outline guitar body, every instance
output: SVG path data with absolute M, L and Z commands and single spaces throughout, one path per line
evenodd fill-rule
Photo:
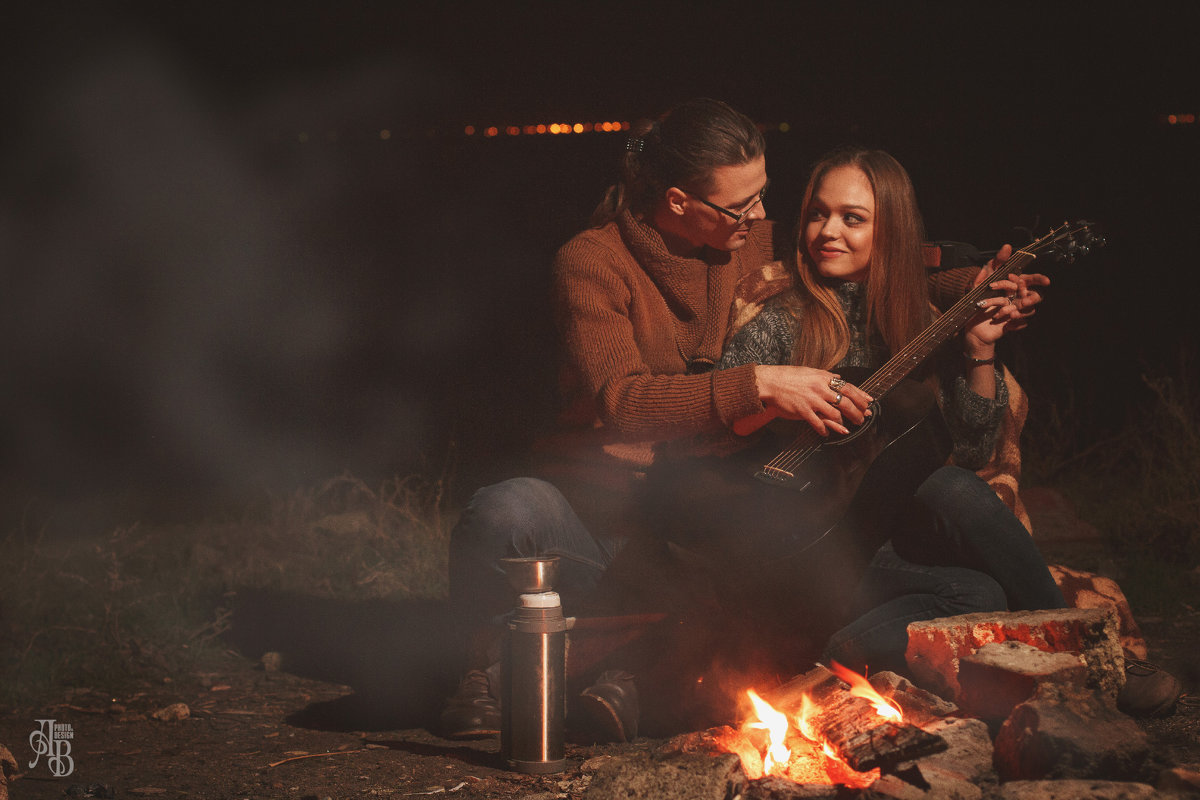
M 799 556 L 840 523 L 864 524 L 893 518 L 897 502 L 906 502 L 923 480 L 947 460 L 950 443 L 929 387 L 907 379 L 874 404 L 871 418 L 848 436 L 831 436 L 791 465 L 786 479 L 763 467 L 808 426 L 804 423 L 773 424 L 763 431 L 752 446 L 724 458 L 695 459 L 655 468 L 649 479 L 658 528 L 672 541 L 697 552 L 771 560 Z M 863 539 L 881 543 L 888 538 L 884 530 L 860 532 Z M 841 373 L 850 383 L 856 382 L 855 369 Z

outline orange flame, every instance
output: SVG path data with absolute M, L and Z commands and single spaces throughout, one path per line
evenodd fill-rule
M 864 677 L 852 671 L 835 661 L 831 661 L 831 669 L 837 676 L 850 685 L 850 695 L 868 700 L 873 706 L 878 714 L 885 719 L 898 722 L 902 720 L 902 714 L 899 708 L 878 693 Z
M 779 772 L 786 768 L 791 755 L 790 751 L 784 744 L 788 728 L 788 722 L 785 715 L 760 698 L 753 690 L 747 690 L 747 694 L 753 705 L 759 720 L 749 723 L 749 727 L 768 730 L 769 742 L 763 757 L 763 772 L 768 775 Z

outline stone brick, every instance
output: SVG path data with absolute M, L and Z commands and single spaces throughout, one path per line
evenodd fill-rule
M 934 798 L 941 800 L 980 800 L 983 796 L 981 788 L 971 783 L 934 770 L 926 770 L 922 762 L 917 769 L 924 786 L 917 786 L 895 775 L 884 775 L 859 795 L 862 800 L 930 800 Z
M 833 785 L 799 784 L 784 778 L 769 777 L 748 782 L 738 797 L 744 800 L 836 800 L 840 797 L 838 787 Z
M 965 712 L 991 723 L 999 723 L 1008 718 L 1015 706 L 1029 699 L 1038 685 L 1048 682 L 1086 684 L 1087 666 L 1081 654 L 1066 652 L 1047 652 L 1015 640 L 986 644 L 976 652 L 961 658 L 958 679 L 960 687 L 959 704 Z
M 1117 632 L 1117 620 L 1112 609 L 1081 609 L 1067 608 L 1032 612 L 987 612 L 916 622 L 908 626 L 909 641 L 906 658 L 916 684 L 955 702 L 960 698 L 959 672 L 962 659 L 991 643 L 1016 641 L 1046 652 L 1072 652 L 1081 654 L 1087 665 L 1087 686 L 1113 699 L 1124 684 L 1124 658 Z
M 1134 657 L 1145 660 L 1148 656 L 1147 645 L 1129 603 L 1120 587 L 1113 579 L 1092 573 L 1054 564 L 1049 566 L 1050 573 L 1060 588 L 1069 606 L 1080 608 L 1113 608 L 1119 620 L 1118 629 L 1122 647 Z
M 1150 746 L 1146 735 L 1132 719 L 1118 711 L 1113 700 L 1078 687 L 1058 684 L 1041 684 L 1030 700 L 1016 707 L 995 738 L 994 762 L 1001 781 L 1061 779 L 1136 781 L 1145 779 L 1150 769 Z
M 1000 800 L 1149 800 L 1162 797 L 1152 786 L 1142 783 L 1087 780 L 1065 780 L 1063 781 L 1017 781 L 1005 784 L 1000 788 L 999 795 Z
M 584 796 L 587 800 L 702 800 L 725 800 L 738 794 L 746 783 L 738 756 L 733 754 L 683 753 L 660 758 L 643 751 L 628 755 L 616 757 L 599 768 L 593 777 Z
M 1162 771 L 1156 782 L 1156 786 L 1159 790 L 1178 794 L 1200 796 L 1200 768 L 1179 765 Z
M 944 719 L 926 726 L 928 732 L 941 736 L 948 743 L 947 751 L 923 757 L 919 762 L 923 772 L 939 771 L 979 785 L 993 785 L 999 782 L 994 768 L 993 744 L 988 728 L 981 720 L 967 718 Z

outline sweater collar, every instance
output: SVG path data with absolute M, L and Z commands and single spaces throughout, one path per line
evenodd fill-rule
M 632 215 L 628 209 L 620 214 L 617 220 L 624 241 L 638 262 L 662 292 L 671 307 L 684 319 L 694 319 L 706 311 L 709 301 L 708 273 L 712 267 L 728 264 L 732 256 L 730 252 L 704 247 L 697 257 L 680 257 L 671 254 L 658 231 Z

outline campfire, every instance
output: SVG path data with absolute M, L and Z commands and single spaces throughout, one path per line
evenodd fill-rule
M 936 739 L 904 723 L 902 709 L 875 690 L 865 677 L 834 662 L 829 671 L 821 667 L 771 694 L 779 698 L 774 705 L 752 689 L 745 691 L 753 714 L 737 729 L 730 729 L 716 737 L 715 746 L 739 756 L 745 776 L 753 781 L 770 776 L 807 784 L 840 784 L 857 788 L 869 786 L 880 777 L 879 765 L 913 757 L 915 748 L 926 754 L 940 748 Z
M 829 800 L 866 794 L 882 797 L 986 797 L 999 785 L 1030 792 L 1012 797 L 1045 797 L 1075 786 L 1063 796 L 1087 796 L 1097 780 L 1130 789 L 1124 796 L 1153 796 L 1153 785 L 1196 792 L 1200 773 L 1154 759 L 1145 731 L 1117 709 L 1115 699 L 1125 676 L 1116 615 L 1111 609 L 1066 609 L 978 614 L 912 623 L 906 659 L 914 680 L 887 671 L 864 676 L 836 665 L 816 667 L 778 686 L 741 685 L 736 692 L 744 701 L 742 723 L 679 734 L 650 752 L 638 751 L 598 768 L 587 795 L 599 799 L 740 797 L 744 800 Z

